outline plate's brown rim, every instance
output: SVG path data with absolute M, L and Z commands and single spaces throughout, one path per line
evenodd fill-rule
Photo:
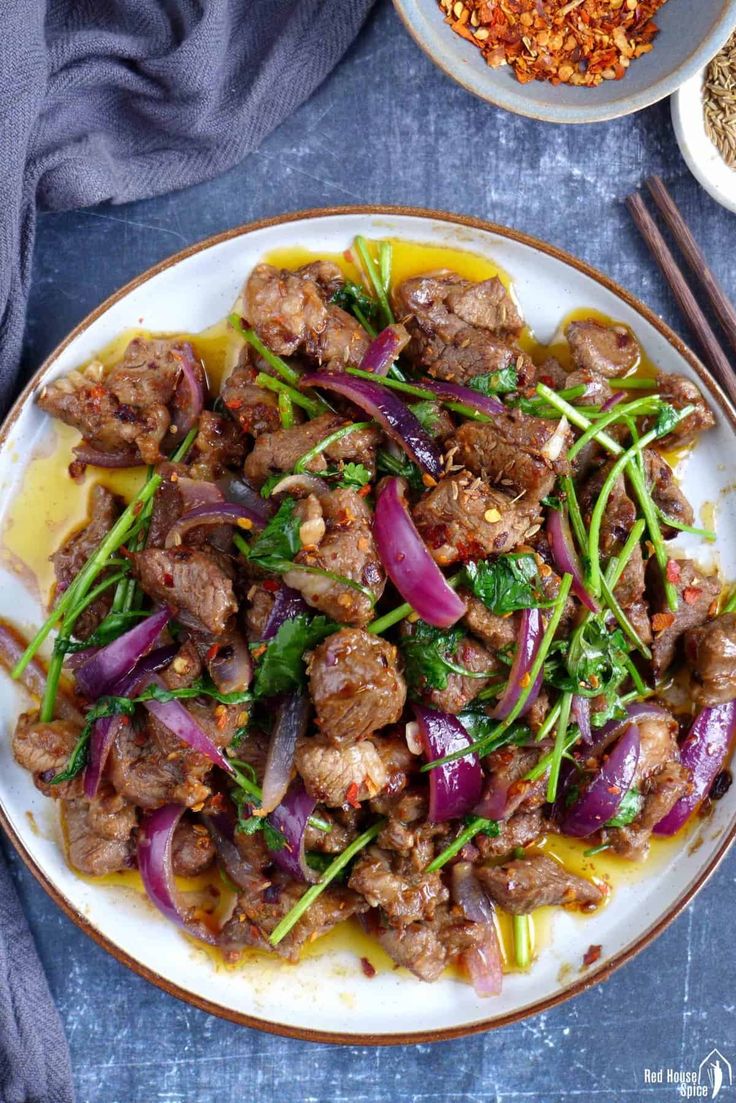
M 724 0 L 722 14 L 709 36 L 692 49 L 689 55 L 667 76 L 661 77 L 646 89 L 628 99 L 624 96 L 612 103 L 608 109 L 601 109 L 590 115 L 572 115 L 561 118 L 554 117 L 549 110 L 535 109 L 532 100 L 527 108 L 500 95 L 496 96 L 490 91 L 483 91 L 464 77 L 463 71 L 452 70 L 433 50 L 428 42 L 415 28 L 403 0 L 392 0 L 394 8 L 406 31 L 423 53 L 448 77 L 478 99 L 508 112 L 555 125 L 592 125 L 621 118 L 652 106 L 676 92 L 685 81 L 694 75 L 698 68 L 692 69 L 692 59 L 699 54 L 703 55 L 698 65 L 705 66 L 725 43 L 734 28 L 728 24 L 724 33 L 723 26 L 727 24 L 731 0 Z M 736 8 L 731 15 L 732 21 L 736 26 Z M 706 41 L 712 45 L 712 50 L 703 48 Z
M 736 834 L 736 821 L 724 835 L 716 854 L 672 907 L 630 946 L 565 989 L 504 1016 L 443 1029 L 392 1034 L 353 1034 L 306 1029 L 264 1020 L 225 1008 L 186 990 L 149 969 L 113 943 L 64 897 L 30 856 L 0 802 L 0 824 L 27 868 L 63 912 L 86 934 L 121 963 L 166 992 L 202 1010 L 241 1025 L 300 1040 L 349 1045 L 393 1045 L 445 1041 L 499 1028 L 546 1011 L 603 981 L 646 947 L 675 919 L 707 881 L 725 855 Z M 41 376 L 71 343 L 112 306 L 153 277 L 193 255 L 221 243 L 269 227 L 313 219 L 351 215 L 407 216 L 458 225 L 506 238 L 546 254 L 580 272 L 611 291 L 652 325 L 688 363 L 725 413 L 736 433 L 736 411 L 698 358 L 674 332 L 642 302 L 598 270 L 561 249 L 521 232 L 470 216 L 415 207 L 372 205 L 305 209 L 252 222 L 209 237 L 156 264 L 118 290 L 82 320 L 42 363 L 13 405 L 0 430 L 0 449 L 23 407 L 33 393 Z

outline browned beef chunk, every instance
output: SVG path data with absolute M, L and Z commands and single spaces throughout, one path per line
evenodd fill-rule
M 671 715 L 667 714 L 663 716 L 640 721 L 638 725 L 640 740 L 640 752 L 633 783 L 635 788 L 669 762 L 679 760 L 677 740 L 678 724 Z
M 331 434 L 350 425 L 349 421 L 337 414 L 328 413 L 292 428 L 263 433 L 256 441 L 253 449 L 246 460 L 244 469 L 246 477 L 259 487 L 268 476 L 281 471 L 289 473 L 300 458 Z M 311 472 L 320 472 L 341 462 L 362 462 L 372 472 L 375 468 L 375 452 L 381 433 L 375 425 L 348 433 L 315 457 L 307 466 Z
M 482 691 L 502 670 L 502 666 L 484 646 L 470 636 L 461 638 L 455 653 L 452 657 L 452 662 L 476 675 L 484 674 L 484 677 L 475 677 L 452 672 L 447 674 L 447 682 L 444 688 L 419 687 L 424 700 L 433 707 L 442 711 L 455 714 L 460 711 Z
M 333 262 L 323 259 L 319 259 L 297 269 L 297 274 L 303 279 L 311 280 L 317 285 L 325 299 L 330 300 L 345 284 L 345 278 L 340 268 Z
M 441 480 L 438 485 L 421 497 L 414 510 L 414 519 L 420 532 L 438 563 L 444 565 L 505 553 L 513 549 L 539 521 L 538 511 L 523 501 L 514 502 L 510 496 L 492 489 L 480 479 L 465 470 Z
M 244 433 L 257 437 L 263 433 L 275 432 L 281 425 L 277 395 L 253 382 L 257 372 L 250 369 L 236 369 L 224 382 L 221 394 L 223 404 Z
M 332 826 L 328 832 L 312 826 L 308 823 L 305 829 L 305 848 L 308 853 L 314 851 L 326 854 L 340 854 L 356 838 L 359 832 L 359 811 L 353 808 L 343 809 L 337 809 L 330 812 L 323 808 L 318 808 L 319 818 L 326 820 Z
M 684 643 L 686 660 L 692 675 L 692 692 L 697 705 L 708 706 L 730 701 L 736 698 L 736 613 L 726 613 L 686 633 Z
M 231 616 L 238 610 L 230 576 L 220 560 L 204 551 L 183 546 L 168 549 L 148 548 L 131 556 L 134 572 L 143 590 L 152 598 L 165 604 L 174 610 L 175 615 L 186 623 L 216 635 L 223 633 Z
M 182 342 L 164 338 L 135 338 L 128 344 L 122 362 L 114 367 L 105 378 L 105 384 L 121 403 L 144 408 L 159 404 L 165 406 L 172 400 L 177 380 L 181 371 L 182 355 L 193 355 L 191 347 Z
M 244 314 L 263 342 L 276 354 L 288 356 L 298 354 L 318 363 L 337 367 L 360 363 L 369 343 L 367 334 L 353 317 L 334 304 L 327 302 L 319 285 L 304 275 L 277 269 L 267 264 L 261 264 L 255 267 L 246 283 L 244 295 Z
M 396 648 L 381 637 L 356 628 L 344 628 L 325 639 L 312 653 L 309 663 L 310 691 L 315 710 L 317 724 L 325 738 L 336 746 L 344 746 L 359 741 L 379 729 L 400 719 L 406 698 L 406 685 L 398 667 Z
M 680 798 L 686 794 L 690 785 L 690 771 L 678 762 L 671 761 L 665 764 L 642 783 L 640 791 L 644 799 L 641 811 L 631 824 L 617 829 L 610 829 L 602 834 L 603 839 L 611 845 L 616 854 L 629 860 L 642 860 L 647 856 L 651 836 L 654 828 L 671 810 Z
M 377 921 L 369 929 L 392 959 L 399 965 L 408 969 L 421 980 L 428 982 L 436 981 L 447 964 L 447 952 L 438 933 L 430 923 L 416 923 L 400 928 L 384 926 Z
M 567 376 L 564 386 L 568 388 L 585 387 L 585 392 L 575 399 L 575 405 L 592 406 L 601 406 L 614 394 L 606 378 L 594 370 L 585 369 L 572 370 Z
M 682 446 L 695 440 L 702 432 L 715 426 L 715 417 L 697 385 L 684 376 L 670 373 L 660 373 L 657 377 L 657 389 L 661 398 L 679 410 L 691 404 L 696 408 L 668 434 L 658 440 L 658 447 L 669 448 Z M 644 426 L 645 431 L 653 426 L 645 421 Z
M 516 365 L 521 386 L 527 385 L 533 380 L 535 372 L 532 362 L 512 343 L 511 336 L 517 334 L 523 323 L 516 306 L 499 280 L 493 279 L 477 284 L 470 283 L 449 272 L 440 272 L 433 275 L 409 278 L 393 292 L 397 313 L 404 321 L 412 339 L 405 354 L 418 367 L 439 378 L 463 382 L 481 374 L 492 373 Z
M 177 826 L 173 839 L 172 850 L 173 871 L 175 875 L 185 877 L 195 877 L 204 872 L 211 866 L 215 856 L 215 846 L 205 826 L 184 817 Z
M 458 430 L 456 438 L 458 446 L 456 460 L 474 473 L 510 490 L 514 495 L 524 494 L 524 502 L 529 507 L 551 492 L 557 476 L 570 470 L 565 455 L 571 441 L 569 430 L 562 431 L 553 422 L 514 410 L 496 418 L 490 423 L 465 422 Z
M 261 583 L 254 583 L 250 588 L 247 595 L 248 605 L 246 612 L 246 623 L 247 635 L 250 642 L 255 642 L 263 639 L 263 634 L 272 611 L 278 586 L 271 584 L 270 579 L 267 584 Z
M 638 600 L 626 606 L 624 610 L 629 620 L 642 642 L 647 645 L 651 644 L 653 638 L 650 618 L 647 606 L 645 600 Z
M 66 799 L 81 796 L 83 791 L 83 779 L 81 775 L 70 781 L 52 785 L 50 780 L 67 767 L 69 759 L 81 733 L 81 724 L 68 720 L 39 721 L 37 711 L 23 713 L 18 719 L 12 742 L 14 757 L 19 764 L 33 774 L 35 786 L 48 797 Z
M 177 654 L 161 674 L 161 678 L 166 688 L 171 690 L 185 688 L 192 685 L 202 674 L 203 666 L 197 647 L 193 641 L 189 639 L 182 643 Z
M 494 751 L 485 758 L 484 763 L 491 776 L 490 784 L 495 792 L 505 795 L 504 819 L 508 819 L 516 812 L 533 810 L 545 802 L 546 782 L 544 778 L 533 781 L 526 780 L 525 776 L 537 763 L 539 759 L 548 749 L 544 744 L 522 747 L 510 744 Z
M 303 946 L 313 941 L 356 913 L 365 910 L 365 905 L 359 896 L 345 887 L 332 885 L 323 891 L 277 947 L 271 947 L 267 939 L 278 923 L 304 894 L 304 885 L 275 872 L 268 887 L 261 891 L 243 892 L 238 896 L 232 916 L 223 929 L 222 943 L 234 957 L 239 946 L 254 946 L 274 949 L 278 954 L 292 961 L 297 961 Z
M 600 548 L 603 555 L 607 557 L 620 552 L 636 520 L 637 515 L 636 506 L 628 494 L 623 476 L 616 480 L 607 502 L 601 526 Z M 599 498 L 602 487 L 610 472 L 613 460 L 601 466 L 588 478 L 580 489 L 579 498 L 581 509 L 587 526 L 589 526 L 594 508 Z
M 116 872 L 129 868 L 133 865 L 134 853 L 133 833 L 137 825 L 136 809 L 107 785 L 93 801 L 81 798 L 64 802 L 64 816 L 66 825 L 69 863 L 81 872 L 95 876 Z
M 284 583 L 301 592 L 308 604 L 340 623 L 361 626 L 373 620 L 375 602 L 381 597 L 385 584 L 385 573 L 377 551 L 373 534 L 371 508 L 354 489 L 338 488 L 322 496 L 318 504 L 325 527 L 324 535 L 302 549 L 295 558 L 296 563 L 344 577 L 367 589 L 372 596 L 338 581 L 296 569 L 284 574 Z M 318 533 L 318 517 L 311 531 Z
M 242 467 L 245 453 L 245 442 L 242 432 L 230 419 L 206 410 L 199 416 L 198 433 L 194 445 L 195 455 L 190 467 L 191 476 L 198 479 L 213 481 L 221 476 L 228 469 L 238 469 Z
M 120 514 L 121 510 L 120 500 L 101 484 L 94 484 L 91 490 L 89 504 L 89 520 L 85 526 L 70 536 L 52 556 L 58 592 L 62 592 L 66 589 L 98 547 Z M 110 610 L 112 599 L 112 589 L 108 589 L 84 611 L 76 622 L 74 632 L 82 640 L 91 635 Z M 104 572 L 98 577 L 101 582 L 109 572 Z
M 372 907 L 379 907 L 391 925 L 401 927 L 425 919 L 432 919 L 438 904 L 448 900 L 449 894 L 438 872 L 429 873 L 413 870 L 409 859 L 373 845 L 361 854 L 353 867 L 348 886 L 363 896 Z
M 156 468 L 163 481 L 155 494 L 146 541 L 146 548 L 163 548 L 170 528 L 180 518 L 184 511 L 183 499 L 178 486 L 178 479 L 187 472 L 183 465 L 165 463 Z
M 511 914 L 518 915 L 528 914 L 540 907 L 556 905 L 574 905 L 588 910 L 599 904 L 603 898 L 603 893 L 593 882 L 570 873 L 561 865 L 545 855 L 540 854 L 498 865 L 476 865 L 476 875 L 497 905 Z
M 519 614 L 513 614 L 502 616 L 492 613 L 483 602 L 468 591 L 460 591 L 462 598 L 466 604 L 466 612 L 463 618 L 463 624 L 494 654 L 502 649 L 516 644 L 519 631 Z
M 678 608 L 674 613 L 669 610 L 665 594 L 662 574 L 656 562 L 653 558 L 647 566 L 647 585 L 654 637 L 652 648 L 652 669 L 658 681 L 673 662 L 679 641 L 686 631 L 702 626 L 708 617 L 720 592 L 720 584 L 716 578 L 704 575 L 691 560 L 670 561 L 670 571 L 678 596 Z M 675 564 L 674 572 L 671 564 Z
M 527 847 L 536 841 L 546 831 L 546 822 L 543 818 L 541 808 L 526 812 L 518 812 L 506 820 L 500 822 L 500 833 L 497 837 L 481 833 L 475 837 L 474 842 L 483 860 L 507 856 L 520 847 Z
M 189 807 L 198 807 L 210 795 L 209 780 L 212 763 L 183 744 L 149 715 L 140 729 L 130 723 L 121 725 L 110 752 L 109 775 L 115 789 L 129 801 L 143 808 L 153 809 L 172 802 Z
M 680 489 L 669 465 L 663 457 L 651 449 L 646 449 L 643 455 L 647 484 L 655 503 L 667 517 L 686 525 L 692 525 L 694 521 L 693 509 Z M 677 530 L 662 523 L 663 536 L 668 539 L 676 535 Z
M 317 800 L 332 808 L 341 807 L 347 803 L 354 804 L 370 798 L 382 791 L 389 781 L 389 773 L 376 747 L 376 742 L 368 739 L 348 747 L 337 747 L 317 738 L 311 737 L 305 739 L 297 746 L 296 767 L 308 793 Z
M 605 326 L 592 319 L 568 323 L 565 332 L 576 368 L 590 371 L 607 378 L 619 377 L 627 374 L 638 364 L 641 354 L 637 342 L 628 330 L 622 326 Z
M 396 796 L 380 795 L 371 802 L 371 810 L 386 818 L 386 822 L 377 839 L 378 845 L 384 849 L 393 851 L 406 856 L 416 851 L 427 828 L 435 826 L 427 823 L 428 805 L 427 793 L 410 787 Z

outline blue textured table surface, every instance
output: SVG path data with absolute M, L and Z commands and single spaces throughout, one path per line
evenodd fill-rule
M 356 203 L 416 204 L 476 215 L 537 235 L 591 262 L 629 288 L 686 335 L 682 320 L 622 206 L 622 198 L 650 172 L 662 173 L 730 296 L 736 297 L 736 271 L 732 263 L 734 220 L 697 186 L 676 150 L 667 103 L 627 119 L 588 128 L 555 128 L 505 114 L 475 100 L 436 70 L 407 37 L 387 1 L 382 0 L 357 44 L 322 88 L 245 163 L 218 180 L 178 194 L 123 207 L 41 216 L 39 223 L 25 357 L 29 372 L 85 314 L 117 287 L 160 259 L 202 237 L 252 219 L 301 208 Z M 736 855 L 732 852 L 695 902 L 657 942 L 605 984 L 546 1014 L 491 1034 L 446 1043 L 378 1050 L 311 1045 L 240 1028 L 187 1007 L 130 973 L 88 940 L 61 914 L 12 855 L 18 886 L 67 1029 L 81 1103 L 219 1103 L 256 1099 L 263 1103 L 521 1103 L 589 1100 L 599 1103 L 678 1099 L 677 1087 L 645 1083 L 645 1068 L 694 1069 L 714 1045 L 736 1064 L 735 966 L 731 939 Z

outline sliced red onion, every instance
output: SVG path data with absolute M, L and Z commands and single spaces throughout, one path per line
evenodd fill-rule
M 587 785 L 578 799 L 565 811 L 560 825 L 562 833 L 576 837 L 584 837 L 597 831 L 615 815 L 624 796 L 632 784 L 640 752 L 639 730 L 636 724 L 630 723 L 602 764 L 598 772 Z
M 193 920 L 178 898 L 174 880 L 172 853 L 173 838 L 184 811 L 182 805 L 170 804 L 144 814 L 138 834 L 138 867 L 148 897 L 164 916 L 191 935 L 214 946 L 218 943 L 218 936 L 203 923 Z
M 613 719 L 609 721 L 602 727 L 593 733 L 591 748 L 598 752 L 606 747 L 632 723 L 654 719 L 672 720 L 671 714 L 661 706 L 652 701 L 642 701 L 627 706 L 625 715 L 621 718 Z
M 144 702 L 144 707 L 162 724 L 181 740 L 225 771 L 229 773 L 232 769 L 229 763 L 212 739 L 208 736 L 178 698 L 168 701 L 149 700 Z M 156 684 L 163 685 L 157 678 L 151 680 Z
M 259 517 L 259 522 L 263 527 L 273 515 L 276 507 L 272 502 L 262 497 L 259 492 L 243 479 L 232 476 L 226 476 L 218 480 L 217 485 L 228 501 L 245 507 L 252 511 L 253 515 Z
M 130 718 L 123 716 L 112 716 L 99 719 L 94 725 L 90 740 L 88 759 L 84 779 L 85 794 L 90 800 L 96 796 L 109 751 L 120 728 Z M 112 695 L 120 697 L 131 697 L 147 684 L 151 675 L 167 666 L 177 653 L 178 648 L 174 643 L 157 649 L 141 659 L 130 673 L 124 676 L 112 689 Z
M 476 995 L 482 998 L 501 995 L 503 976 L 502 954 L 495 924 L 489 923 L 484 925 L 484 939 L 482 943 L 467 950 L 462 955 L 461 960 L 475 991 Z
M 305 831 L 308 819 L 314 811 L 317 802 L 308 795 L 301 780 L 297 780 L 289 788 L 283 800 L 269 816 L 269 822 L 282 833 L 286 841 L 286 846 L 271 851 L 274 862 L 290 876 L 297 880 L 312 882 L 317 881 L 319 875 L 307 865 L 305 853 Z
M 204 374 L 201 365 L 196 358 L 193 348 L 187 341 L 174 353 L 180 365 L 180 374 L 174 397 L 172 425 L 177 439 L 181 440 L 194 425 L 204 409 Z
M 333 375 L 327 372 L 314 372 L 302 376 L 301 382 L 304 386 L 321 388 L 333 391 L 348 399 L 367 413 L 400 445 L 410 458 L 435 479 L 439 479 L 443 471 L 441 454 L 433 439 L 424 429 L 414 414 L 396 394 L 379 384 L 371 381 L 349 376 L 342 373 Z
M 463 404 L 491 417 L 495 417 L 508 411 L 505 406 L 499 399 L 484 395 L 474 389 L 455 383 L 445 381 L 423 380 L 419 385 L 424 389 L 430 390 L 441 398 Z
M 378 334 L 369 346 L 364 355 L 360 365 L 361 370 L 384 376 L 409 341 L 409 335 L 403 326 L 394 324 L 388 327 Z
M 376 502 L 374 532 L 381 561 L 396 588 L 422 619 L 435 627 L 450 627 L 466 612 L 466 605 L 449 585 L 420 536 L 407 509 L 405 494 L 406 481 L 392 476 L 384 481 Z
M 601 408 L 601 412 L 607 412 L 625 399 L 626 396 L 624 391 L 617 391 L 606 399 Z
M 676 803 L 671 810 L 653 829 L 656 835 L 669 836 L 677 833 L 708 794 L 715 779 L 725 763 L 736 729 L 736 700 L 703 709 L 695 719 L 686 738 L 680 746 L 681 763 L 691 771 L 691 786 L 689 792 Z
M 309 612 L 309 607 L 300 593 L 282 583 L 275 595 L 273 605 L 264 625 L 261 640 L 266 641 L 272 639 L 277 633 L 279 628 L 288 620 L 292 620 L 297 616 Z
M 215 651 L 211 658 L 205 659 L 209 673 L 218 690 L 224 694 L 244 692 L 249 686 L 253 671 L 250 651 L 247 644 L 238 631 L 231 631 L 223 641 L 215 645 Z
M 311 494 L 320 499 L 329 492 L 329 487 L 325 480 L 316 475 L 305 472 L 285 475 L 271 490 L 270 497 L 274 498 L 286 493 L 291 494 L 307 495 Z
M 215 483 L 204 480 L 197 480 L 184 476 L 177 475 L 173 482 L 181 496 L 184 508 L 187 512 L 196 508 L 208 505 L 214 505 L 223 501 L 223 494 Z
M 81 693 L 87 698 L 92 700 L 109 693 L 114 685 L 125 675 L 132 671 L 138 661 L 151 649 L 171 618 L 169 609 L 162 608 L 137 624 L 131 629 L 106 646 L 99 649 L 76 672 L 76 683 Z
M 77 459 L 84 464 L 104 468 L 124 468 L 136 466 L 141 466 L 143 462 L 137 449 L 123 449 L 107 452 L 94 447 L 83 440 L 80 444 L 74 447 L 73 451 Z
M 479 800 L 483 784 L 483 773 L 477 754 L 472 753 L 444 764 L 429 771 L 429 822 L 441 822 L 462 817 L 470 812 Z M 414 712 L 419 726 L 427 761 L 432 762 L 449 754 L 472 746 L 472 742 L 466 730 L 456 716 L 414 704 Z
M 566 512 L 551 508 L 548 514 L 547 533 L 555 565 L 561 574 L 569 573 L 572 577 L 572 591 L 591 612 L 598 612 L 598 605 L 585 587 L 584 574 L 571 533 Z
M 541 612 L 538 608 L 522 609 L 518 642 L 507 685 L 491 715 L 497 719 L 505 719 L 515 706 L 525 684 L 529 679 L 529 672 L 535 660 L 544 632 L 544 627 Z M 541 688 L 543 675 L 541 671 L 531 689 L 520 715 L 524 715 L 535 701 Z
M 262 521 L 249 508 L 231 503 L 218 503 L 209 505 L 203 505 L 189 511 L 172 524 L 167 534 L 165 544 L 167 548 L 181 544 L 185 536 L 191 529 L 200 527 L 227 524 L 249 529 L 254 527 L 262 528 Z
M 579 695 L 573 695 L 571 710 L 579 729 L 581 738 L 583 742 L 589 745 L 593 743 L 593 737 L 591 725 L 591 705 L 590 698 Z
M 461 908 L 465 916 L 469 921 L 479 923 L 492 923 L 494 918 L 494 908 L 491 900 L 475 875 L 472 863 L 465 861 L 458 861 L 451 868 L 451 889 L 453 902 Z
M 273 731 L 269 745 L 262 786 L 262 797 L 260 810 L 266 813 L 272 812 L 283 799 L 291 779 L 297 742 L 306 732 L 310 707 L 308 698 L 304 693 L 296 692 L 284 698 L 279 706 Z

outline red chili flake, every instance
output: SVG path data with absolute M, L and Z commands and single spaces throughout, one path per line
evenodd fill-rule
M 217 643 L 214 643 L 208 650 L 205 655 L 205 662 L 208 663 L 212 661 L 217 655 L 221 646 Z
M 362 497 L 366 497 L 371 493 L 371 488 L 369 484 L 362 486 L 358 491 L 358 495 Z
M 372 979 L 376 974 L 376 969 L 366 957 L 361 957 L 360 960 L 362 970 L 365 976 Z
M 360 808 L 360 802 L 356 799 L 359 791 L 359 786 L 357 782 L 353 781 L 348 786 L 345 797 L 346 802 L 354 808 Z
M 602 949 L 602 945 L 590 945 L 583 957 L 583 962 L 584 966 L 590 966 L 597 962 L 601 958 Z
M 673 624 L 675 619 L 674 614 L 667 612 L 663 613 L 655 613 L 652 619 L 652 627 L 655 633 L 664 631 L 667 628 Z
M 165 573 L 163 577 L 164 585 L 172 589 L 174 585 L 174 580 L 173 576 L 169 573 Z
M 666 566 L 666 577 L 669 582 L 675 583 L 679 581 L 681 574 L 681 568 L 679 562 L 673 559 L 669 559 Z
M 279 582 L 275 580 L 271 579 L 267 579 L 263 581 L 263 587 L 266 591 L 271 593 L 275 593 L 279 591 L 281 587 Z
M 236 410 L 240 408 L 243 404 L 243 399 L 235 397 L 225 401 L 224 404 L 228 409 L 232 410 Z
M 694 605 L 698 600 L 702 591 L 696 587 L 686 587 L 683 592 L 683 598 L 687 605 Z
M 106 392 L 106 388 L 102 384 L 97 384 L 91 388 L 90 395 L 93 399 L 98 400 L 105 396 Z

